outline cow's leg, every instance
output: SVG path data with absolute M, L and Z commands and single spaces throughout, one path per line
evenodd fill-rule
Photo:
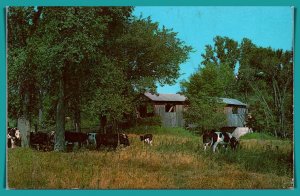
M 225 150 L 226 152 L 227 150 L 228 145 L 226 144 L 224 144 Z
M 204 143 L 204 151 L 206 151 L 207 147 L 209 144 L 210 143 Z
M 213 152 L 215 152 L 217 148 L 218 142 L 216 142 L 212 144 Z
M 11 140 L 11 148 L 15 148 L 15 142 L 13 138 L 9 139 Z

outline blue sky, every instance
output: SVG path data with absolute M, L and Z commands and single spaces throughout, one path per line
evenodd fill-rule
M 209 7 L 194 7 L 190 6 L 183 7 L 179 6 L 171 7 L 161 6 L 151 7 L 146 6 L 144 7 L 135 7 L 134 15 L 146 17 L 151 16 L 152 20 L 157 22 L 161 25 L 171 28 L 178 33 L 178 37 L 186 43 L 194 48 L 195 52 L 190 54 L 188 61 L 180 66 L 182 75 L 174 86 L 158 86 L 157 93 L 177 93 L 180 89 L 179 81 L 183 79 L 187 79 L 192 73 L 196 71 L 201 61 L 201 54 L 204 53 L 204 46 L 208 44 L 213 44 L 213 38 L 218 35 L 229 37 L 239 42 L 245 37 L 251 39 L 253 43 L 259 46 L 268 47 L 278 49 L 291 50 L 292 46 L 293 28 L 293 13 L 291 7 L 286 6 L 282 7 L 261 6 L 259 7 L 236 7 L 225 6 Z

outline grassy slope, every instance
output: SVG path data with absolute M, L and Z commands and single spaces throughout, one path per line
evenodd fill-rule
M 225 151 L 221 149 L 219 153 L 203 152 L 200 137 L 180 129 L 152 128 L 138 128 L 130 131 L 129 135 L 131 143 L 130 147 L 113 151 L 80 150 L 72 153 L 44 152 L 38 152 L 27 148 L 9 149 L 8 154 L 8 182 L 10 188 L 50 188 L 113 189 L 177 189 L 181 188 L 190 189 L 222 189 L 226 188 L 241 189 L 264 188 L 287 188 L 291 186 L 292 172 L 292 146 L 290 142 L 278 140 L 280 147 L 273 146 L 266 148 L 264 143 L 271 140 L 253 139 L 249 140 L 245 139 L 241 141 L 241 147 L 237 152 Z M 139 140 L 138 133 L 147 133 L 154 133 L 154 142 L 152 147 L 143 145 Z

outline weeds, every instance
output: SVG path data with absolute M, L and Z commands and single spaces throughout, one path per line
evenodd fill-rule
M 69 153 L 51 152 L 40 152 L 27 148 L 8 149 L 8 184 L 10 188 L 49 189 L 67 189 L 71 188 L 90 189 L 202 189 L 220 189 L 287 188 L 291 186 L 291 180 L 293 176 L 293 160 L 291 142 L 283 141 L 260 141 L 253 139 L 241 141 L 241 148 L 234 152 L 222 149 L 217 153 L 203 151 L 200 138 L 180 128 L 172 129 L 157 127 L 151 127 L 146 130 L 139 128 L 130 131 L 129 137 L 131 146 L 113 151 L 87 149 Z M 147 132 L 154 134 L 153 146 L 146 145 L 138 139 L 138 134 Z M 270 149 L 264 148 L 267 143 L 272 145 Z

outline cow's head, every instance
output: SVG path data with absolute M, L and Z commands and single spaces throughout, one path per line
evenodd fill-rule
M 22 138 L 21 137 L 20 131 L 17 129 L 15 131 L 15 137 L 18 139 Z
M 230 145 L 233 150 L 237 150 L 236 149 L 239 144 L 239 141 L 234 137 L 233 136 L 230 140 Z
M 203 134 L 203 143 L 210 143 L 212 140 L 213 135 L 214 131 L 212 130 L 208 130 L 210 131 L 205 131 Z
M 128 136 L 127 135 L 122 133 L 121 135 L 120 133 L 120 144 L 123 144 L 125 146 L 130 146 Z
M 140 137 L 141 142 L 142 141 L 144 140 L 144 136 L 142 134 Z

